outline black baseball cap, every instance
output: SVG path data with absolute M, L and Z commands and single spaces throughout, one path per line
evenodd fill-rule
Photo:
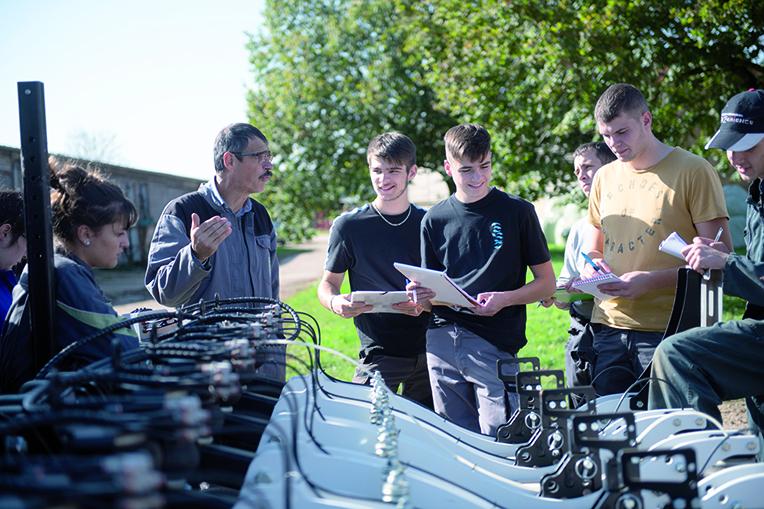
M 760 89 L 754 90 L 750 90 L 733 96 L 727 103 L 721 113 L 721 124 L 715 135 L 710 139 L 705 148 L 718 148 L 733 151 L 746 151 L 753 147 L 764 138 L 764 90 Z

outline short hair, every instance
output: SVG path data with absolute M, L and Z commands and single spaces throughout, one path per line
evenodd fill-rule
M 605 142 L 600 141 L 596 142 L 585 143 L 576 148 L 573 154 L 574 159 L 577 157 L 590 150 L 594 150 L 597 157 L 603 165 L 614 161 L 616 157 Z
M 24 213 L 23 204 L 23 200 L 21 192 L 13 190 L 0 190 L 0 225 L 7 224 L 11 226 L 11 244 L 14 244 L 18 238 L 25 233 Z
M 416 148 L 412 140 L 407 136 L 399 132 L 391 131 L 379 135 L 373 138 L 370 142 L 367 149 L 367 164 L 371 164 L 371 158 L 376 157 L 390 163 L 403 164 L 407 169 L 416 164 Z
M 462 160 L 466 158 L 470 160 L 482 160 L 491 150 L 491 140 L 490 135 L 484 127 L 478 124 L 462 124 L 451 128 L 445 134 L 444 139 L 446 150 L 446 154 L 458 160 Z
M 104 226 L 122 220 L 127 229 L 136 223 L 138 216 L 136 208 L 131 201 L 127 199 L 120 188 L 106 179 L 96 167 L 81 168 L 72 162 L 62 163 L 52 157 L 50 161 L 51 211 L 53 232 L 60 241 L 73 242 L 77 239 L 77 228 L 81 225 L 85 225 L 97 231 Z
M 251 140 L 256 137 L 268 144 L 268 141 L 264 134 L 257 128 L 247 123 L 235 123 L 227 126 L 220 131 L 216 137 L 214 147 L 214 167 L 217 172 L 223 171 L 225 167 L 223 161 L 225 152 L 238 153 L 243 151 Z
M 619 115 L 623 113 L 634 114 L 640 115 L 648 110 L 648 105 L 642 93 L 637 88 L 632 85 L 624 83 L 620 83 L 609 86 L 598 100 L 595 107 L 595 119 L 599 122 L 610 122 Z

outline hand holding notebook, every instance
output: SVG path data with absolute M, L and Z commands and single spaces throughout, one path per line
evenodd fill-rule
M 592 277 L 575 281 L 572 285 L 573 288 L 582 292 L 590 294 L 601 300 L 606 300 L 614 298 L 616 296 L 605 294 L 598 289 L 598 286 L 608 283 L 623 281 L 617 276 L 611 272 L 602 272 Z
M 374 307 L 368 313 L 400 313 L 405 314 L 405 311 L 394 308 L 393 305 L 408 302 L 409 299 L 405 291 L 353 291 L 350 296 L 351 303 L 365 303 Z

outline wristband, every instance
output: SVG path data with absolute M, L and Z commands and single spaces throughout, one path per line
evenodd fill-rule
M 335 314 L 337 314 L 333 307 L 333 300 L 340 295 L 333 295 L 330 300 L 330 305 L 329 307 L 331 311 Z

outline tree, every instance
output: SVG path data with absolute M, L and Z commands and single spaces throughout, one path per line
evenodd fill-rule
M 67 153 L 73 157 L 80 159 L 102 162 L 115 162 L 119 157 L 119 145 L 115 134 L 106 132 L 91 132 L 84 130 L 79 130 L 72 133 L 68 136 L 67 147 Z
M 325 0 L 320 2 L 292 1 L 267 4 L 266 25 L 270 34 L 253 39 L 250 45 L 258 86 L 250 95 L 252 120 L 270 130 L 281 166 L 269 197 L 278 217 L 301 224 L 293 232 L 304 232 L 315 210 L 336 212 L 341 197 L 362 199 L 369 196 L 363 149 L 371 136 L 394 127 L 413 137 L 424 165 L 439 169 L 443 157 L 442 134 L 458 122 L 480 122 L 492 132 L 495 184 L 530 200 L 547 193 L 565 193 L 573 187 L 568 155 L 578 144 L 599 138 L 592 114 L 596 100 L 610 83 L 631 82 L 643 91 L 653 112 L 655 133 L 667 143 L 682 146 L 712 159 L 719 156 L 703 151 L 702 146 L 717 127 L 719 111 L 728 97 L 749 87 L 764 87 L 764 3 L 755 1 L 615 0 L 484 0 L 478 3 L 450 0 L 412 2 L 408 0 Z
M 631 82 L 643 91 L 654 115 L 656 134 L 665 141 L 702 153 L 702 146 L 718 125 L 718 113 L 726 98 L 749 87 L 764 85 L 764 3 L 740 1 L 618 1 L 524 0 L 508 2 L 489 0 L 476 5 L 452 0 L 414 3 L 398 0 L 395 6 L 406 19 L 407 45 L 420 48 L 427 78 L 438 96 L 437 106 L 459 118 L 471 118 L 484 124 L 493 133 L 496 183 L 532 199 L 543 193 L 564 191 L 572 180 L 569 161 L 565 158 L 578 144 L 598 138 L 592 114 L 596 100 L 608 85 L 619 82 Z
M 411 65 L 399 32 L 389 29 L 393 8 L 386 0 L 363 2 L 344 0 L 310 2 L 293 0 L 267 3 L 265 13 L 267 33 L 251 38 L 249 46 L 257 87 L 249 93 L 250 120 L 265 131 L 276 155 L 274 178 L 263 198 L 281 223 L 281 235 L 293 239 L 307 236 L 317 211 L 333 216 L 344 207 L 372 198 L 365 154 L 368 143 L 373 136 L 388 130 L 398 130 L 410 136 L 418 148 L 418 161 L 421 166 L 440 168 L 443 153 L 442 132 L 454 123 L 453 119 L 433 108 L 434 94 L 426 85 L 421 66 Z

